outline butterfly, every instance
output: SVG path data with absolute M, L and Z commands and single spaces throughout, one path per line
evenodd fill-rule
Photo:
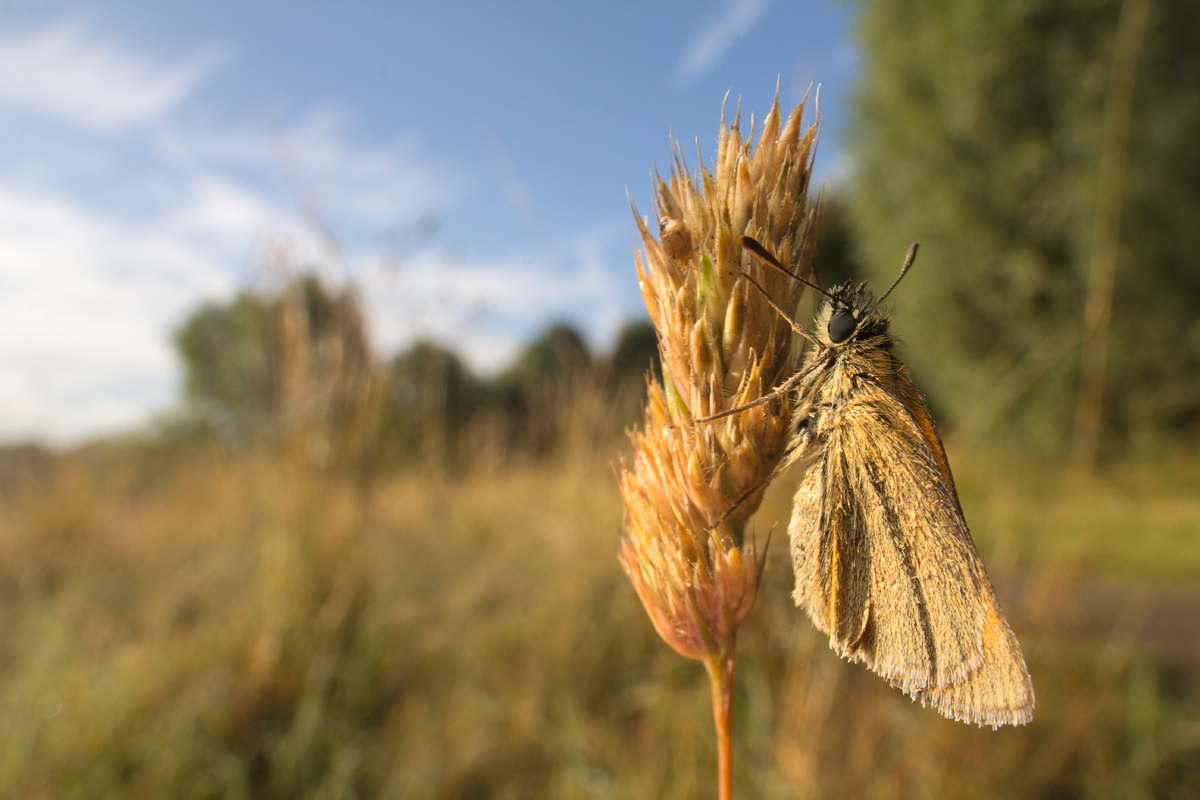
M 1004 617 L 967 526 L 941 439 L 927 403 L 894 351 L 896 341 L 882 303 L 911 267 L 918 245 L 913 245 L 895 282 L 878 300 L 864 284 L 844 283 L 827 291 L 788 270 L 752 237 L 740 237 L 746 251 L 824 294 L 811 332 L 794 322 L 747 273 L 746 277 L 812 346 L 798 372 L 751 406 L 785 396 L 792 404 L 792 437 L 781 469 L 798 462 L 806 469 L 795 497 L 789 532 L 795 579 L 794 599 L 842 657 L 861 662 L 907 694 L 951 719 L 995 727 L 1029 723 L 1035 702 L 1032 684 L 1018 641 Z M 715 416 L 744 411 L 746 405 Z

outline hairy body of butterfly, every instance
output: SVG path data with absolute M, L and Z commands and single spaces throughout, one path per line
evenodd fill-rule
M 863 663 L 900 689 L 952 719 L 983 725 L 1023 724 L 1031 720 L 1035 697 L 1019 644 L 1003 616 L 965 522 L 943 446 L 925 399 L 912 383 L 907 367 L 894 355 L 890 320 L 867 289 L 846 284 L 830 291 L 815 320 L 814 343 L 795 388 L 793 458 L 806 465 L 789 528 L 796 582 L 794 597 L 841 656 Z

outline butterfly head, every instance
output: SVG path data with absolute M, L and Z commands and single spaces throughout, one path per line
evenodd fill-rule
M 819 309 L 816 321 L 817 333 L 826 347 L 837 349 L 859 340 L 888 334 L 890 317 L 881 310 L 882 303 L 902 280 L 914 261 L 918 246 L 915 242 L 909 249 L 899 275 L 884 294 L 877 301 L 864 282 L 855 287 L 851 282 L 844 283 L 827 292 L 817 287 L 826 298 Z
M 814 343 L 832 350 L 840 349 L 858 340 L 887 334 L 891 319 L 879 309 L 881 304 L 899 283 L 912 265 L 918 246 L 916 242 L 911 246 L 899 275 L 885 293 L 877 301 L 864 282 L 855 287 L 850 281 L 840 285 L 829 291 L 790 270 L 749 234 L 738 237 L 739 243 L 750 253 L 770 266 L 813 289 L 825 297 L 817 313 L 815 338 L 811 333 L 797 327 L 797 332 Z M 766 291 L 751 279 L 761 293 Z M 776 312 L 787 314 L 776 306 Z
M 864 283 L 856 286 L 848 282 L 830 289 L 826 300 L 821 304 L 816 317 L 816 333 L 825 345 L 833 349 L 841 348 L 860 338 L 886 332 L 888 325 L 888 318 L 880 312 L 873 294 Z

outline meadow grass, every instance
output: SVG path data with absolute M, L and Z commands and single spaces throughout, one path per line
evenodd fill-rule
M 0 496 L 0 796 L 19 798 L 163 797 L 676 798 L 712 796 L 716 766 L 707 680 L 701 665 L 679 658 L 657 637 L 616 559 L 622 511 L 612 463 L 625 444 L 577 434 L 546 458 L 492 457 L 460 473 L 425 468 L 372 477 L 313 467 L 285 450 L 228 451 L 201 444 L 97 446 L 52 458 L 25 478 L 7 480 Z M 1079 631 L 1080 598 L 1097 586 L 1186 593 L 1200 571 L 1200 463 L 1181 459 L 1115 466 L 1092 481 L 1072 484 L 1050 465 L 963 452 L 951 446 L 966 512 L 1027 656 L 1038 695 L 1036 718 L 1026 729 L 974 729 L 920 708 L 859 666 L 840 662 L 792 602 L 785 529 L 795 475 L 778 480 L 752 524 L 761 543 L 774 525 L 760 597 L 742 631 L 735 711 L 735 797 L 1193 797 L 1200 794 L 1200 662 L 1143 640 L 1132 617 Z

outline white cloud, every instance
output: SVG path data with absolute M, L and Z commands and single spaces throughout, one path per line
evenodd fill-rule
M 128 224 L 92 213 L 60 197 L 32 195 L 0 188 L 0 325 L 0 438 L 44 437 L 67 442 L 99 431 L 131 426 L 173 398 L 177 370 L 169 341 L 169 331 L 196 298 L 230 292 L 233 282 L 224 261 L 164 226 Z M 203 222 L 192 227 L 192 237 L 228 233 Z
M 218 173 L 197 174 L 161 214 L 135 223 L 87 208 L 63 197 L 0 189 L 0 440 L 46 439 L 63 444 L 136 426 L 177 402 L 181 370 L 170 339 L 171 332 L 202 300 L 228 298 L 246 281 L 237 268 L 257 261 L 255 249 L 269 238 L 287 243 L 294 257 L 288 263 L 314 263 L 303 254 L 330 263 L 313 236 L 265 196 Z M 420 338 L 431 338 L 457 349 L 478 372 L 493 373 L 511 360 L 525 340 L 552 319 L 570 319 L 584 324 L 591 339 L 607 344 L 629 312 L 624 283 L 615 278 L 605 262 L 604 247 L 622 236 L 617 227 L 584 232 L 554 248 L 563 256 L 512 257 L 486 262 L 461 262 L 426 251 L 392 270 L 380 252 L 352 248 L 328 277 L 357 283 L 379 352 L 390 353 Z
M 292 222 L 260 193 L 217 172 L 197 172 L 174 200 L 179 205 L 168 209 L 157 221 L 157 231 L 165 237 L 184 242 L 193 242 L 202 249 L 213 250 L 231 261 L 245 256 L 255 234 L 285 228 Z M 194 241 L 198 238 L 206 240 L 202 244 Z
M 612 343 L 621 323 L 630 316 L 625 282 L 616 277 L 603 256 L 606 245 L 622 238 L 624 228 L 616 226 L 585 231 L 556 245 L 563 257 L 510 257 L 494 261 L 464 263 L 446 259 L 430 251 L 393 271 L 385 268 L 359 269 L 356 274 L 379 345 L 386 353 L 405 347 L 418 338 L 430 338 L 458 351 L 475 370 L 491 375 L 509 363 L 527 339 L 553 320 L 568 320 L 586 327 L 585 333 L 602 347 Z
M 364 146 L 353 143 L 345 118 L 329 108 L 313 111 L 287 129 L 268 124 L 257 128 L 200 133 L 171 130 L 160 132 L 156 142 L 164 158 L 184 169 L 209 169 L 248 168 L 261 174 L 267 182 L 287 187 L 291 206 L 311 204 L 335 226 L 342 221 L 383 228 L 451 203 L 461 192 L 460 182 L 446 167 L 425 161 L 415 140 L 401 136 L 382 146 Z
M 423 164 L 414 142 L 401 138 L 384 147 L 373 149 L 348 147 L 343 121 L 339 115 L 330 111 L 323 111 L 309 116 L 283 140 L 292 150 L 319 200 L 323 200 L 335 209 L 365 222 L 378 225 L 392 225 L 399 219 L 427 211 L 430 206 L 447 202 L 453 189 L 444 183 L 444 171 Z
M 93 38 L 79 23 L 63 23 L 31 35 L 0 38 L 0 103 L 45 114 L 96 130 L 108 130 L 161 117 L 189 92 L 220 61 L 215 51 L 195 54 L 174 65 L 159 65 L 134 55 L 116 45 Z
M 766 11 L 770 0 L 733 0 L 722 14 L 709 26 L 700 31 L 693 37 L 676 68 L 676 78 L 683 83 L 687 83 L 711 70 L 737 41 L 750 31 Z

